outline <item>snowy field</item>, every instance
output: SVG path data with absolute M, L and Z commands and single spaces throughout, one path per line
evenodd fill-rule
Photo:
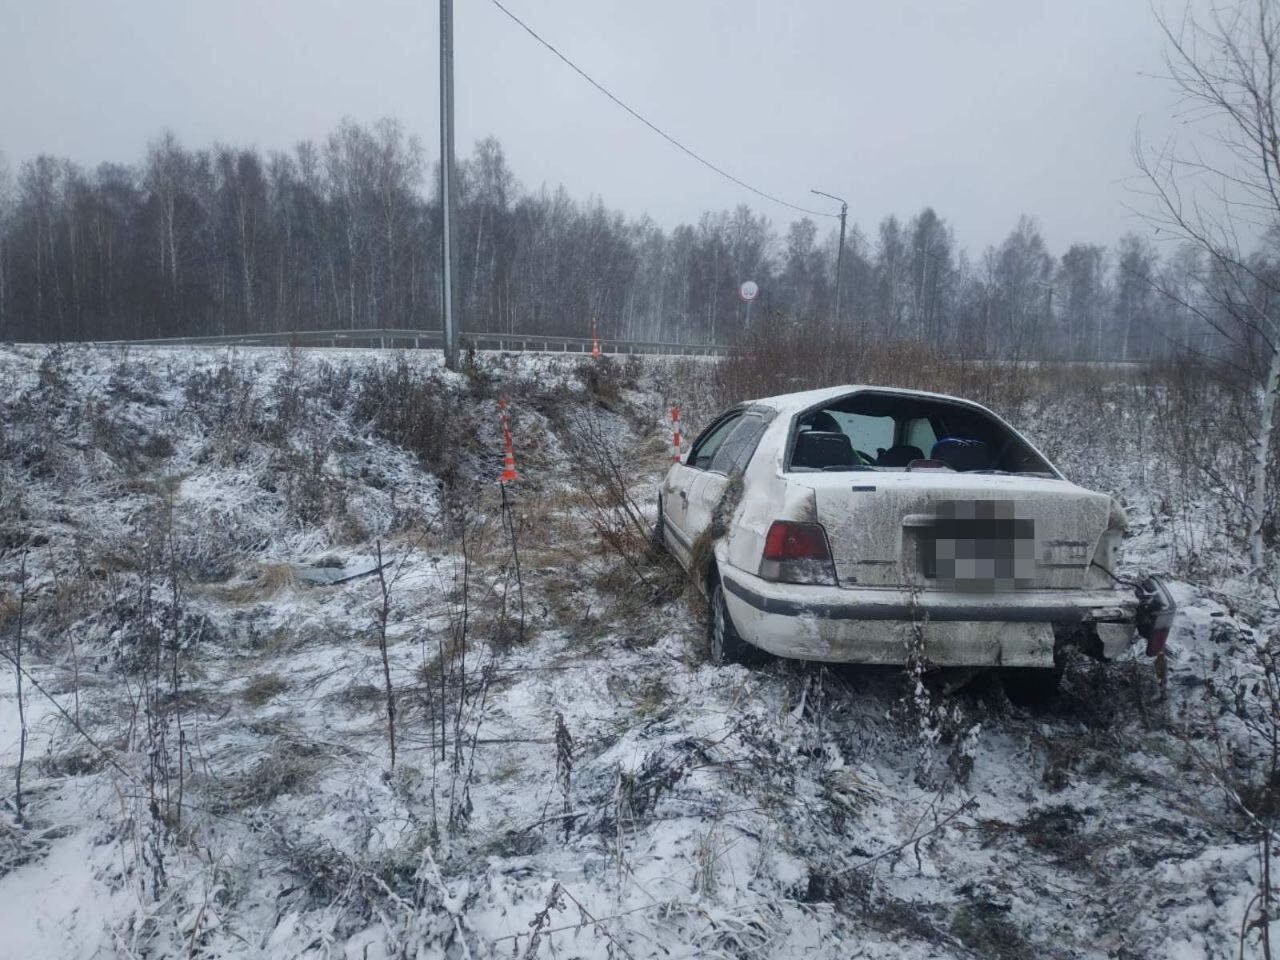
M 430 357 L 359 351 L 210 350 L 64 351 L 0 348 L 0 651 L 0 912 L 0 955 L 34 960 L 107 957 L 456 958 L 467 957 L 978 958 L 1225 958 L 1256 952 L 1261 930 L 1241 928 L 1261 889 L 1260 837 L 1275 817 L 1267 736 L 1276 596 L 1250 583 L 1217 499 L 1179 487 L 1149 429 L 1118 399 L 1107 424 L 1051 398 L 1031 397 L 1004 412 L 1073 478 L 1124 498 L 1131 515 L 1126 570 L 1173 574 L 1181 608 L 1164 673 L 1136 650 L 1114 663 L 1072 662 L 1056 701 L 1030 709 L 1013 705 L 993 679 L 947 694 L 900 671 L 787 665 L 717 668 L 705 663 L 701 611 L 668 561 L 639 547 L 631 516 L 651 510 L 668 456 L 667 407 L 682 404 L 689 434 L 712 413 L 709 361 L 613 361 L 491 356 L 454 375 Z M 499 397 L 508 401 L 520 479 L 502 512 Z M 21 632 L 27 738 L 19 819 L 14 789 L 21 734 L 13 660 Z M 608 484 L 615 466 L 630 502 Z

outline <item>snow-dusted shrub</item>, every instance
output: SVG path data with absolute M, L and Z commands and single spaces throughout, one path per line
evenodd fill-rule
M 978 896 L 962 904 L 951 920 L 950 933 L 965 946 L 979 955 L 994 960 L 1021 960 L 1042 953 L 1028 939 L 1024 931 L 1011 917 L 1011 906 L 1007 899 Z
M 322 402 L 328 409 L 336 412 L 345 410 L 353 397 L 353 388 L 355 381 L 355 369 L 351 363 L 339 362 L 335 363 L 322 359 L 315 362 L 313 376 L 308 379 L 306 386 L 307 395 Z
M 612 412 L 620 412 L 623 407 L 623 391 L 636 385 L 637 368 L 633 365 L 624 364 L 608 356 L 581 361 L 574 367 L 574 373 L 593 403 Z
M 51 842 L 69 833 L 66 827 L 53 827 L 15 824 L 8 816 L 0 816 L 0 879 L 23 865 L 42 858 L 46 853 Z
M 448 888 L 429 846 L 410 851 L 401 850 L 355 856 L 344 852 L 323 838 L 311 837 L 273 827 L 271 849 L 276 859 L 299 883 L 281 894 L 292 910 L 324 910 L 329 936 L 340 941 L 366 930 L 364 955 L 401 958 L 432 957 L 478 957 L 488 955 L 470 925 L 463 921 L 466 911 L 482 900 L 479 885 L 461 883 L 456 893 Z M 300 951 L 307 949 L 313 934 L 307 933 L 297 946 Z
M 474 442 L 461 423 L 460 401 L 454 390 L 448 389 L 437 374 L 416 369 L 402 357 L 393 364 L 370 365 L 358 374 L 353 412 L 356 420 L 370 423 L 378 433 L 417 456 L 425 469 L 448 483 L 457 477 L 459 463 L 459 446 Z
M 240 462 L 246 458 L 251 442 L 264 436 L 266 429 L 260 394 L 256 380 L 243 366 L 224 362 L 212 369 L 196 368 L 187 375 L 183 388 L 187 411 L 193 416 L 201 433 L 212 440 L 218 463 L 224 464 Z

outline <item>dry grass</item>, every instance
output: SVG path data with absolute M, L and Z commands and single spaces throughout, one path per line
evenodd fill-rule
M 296 585 L 296 577 L 293 567 L 287 564 L 267 564 L 262 567 L 259 583 L 262 594 L 266 596 L 274 595 L 284 589 L 291 588 Z
M 508 759 L 500 764 L 492 773 L 490 777 L 491 781 L 495 783 L 506 783 L 515 779 L 522 773 L 523 769 L 522 765 L 515 759 Z
M 309 788 L 313 778 L 326 766 L 326 759 L 319 748 L 302 742 L 290 741 L 276 746 L 270 754 L 257 761 L 247 770 L 222 784 L 217 797 L 211 805 L 215 810 L 222 808 L 232 813 L 266 806 L 279 797 L 298 793 Z
M 672 698 L 672 692 L 666 682 L 659 677 L 645 679 L 633 696 L 634 710 L 639 717 L 647 718 L 659 715 L 668 707 Z
M 220 602 L 234 605 L 256 603 L 274 596 L 283 590 L 295 587 L 298 579 L 293 568 L 290 564 L 264 564 L 260 569 L 256 578 L 245 582 L 227 585 L 209 585 L 202 587 L 201 591 Z
M 366 682 L 361 683 L 354 683 L 339 691 L 329 694 L 325 699 L 331 702 L 336 702 L 350 707 L 363 708 L 384 698 L 384 692 L 374 685 Z
M 93 581 L 83 576 L 70 576 L 57 579 L 52 593 L 53 625 L 58 630 L 64 630 L 94 608 L 98 599 L 98 592 Z
M 275 673 L 264 673 L 251 678 L 241 692 L 241 698 L 248 705 L 254 707 L 260 707 L 289 689 L 289 683 Z
M 20 597 L 16 591 L 0 590 L 0 630 L 3 630 L 9 621 L 17 616 L 20 605 Z

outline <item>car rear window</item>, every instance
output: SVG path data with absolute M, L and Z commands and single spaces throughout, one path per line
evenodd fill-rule
M 906 470 L 914 460 L 939 460 L 931 469 L 945 468 L 957 472 L 991 472 L 1059 476 L 1052 467 L 1028 442 L 989 412 L 959 401 L 917 394 L 860 390 L 823 407 L 810 409 L 798 416 L 787 469 L 806 470 Z

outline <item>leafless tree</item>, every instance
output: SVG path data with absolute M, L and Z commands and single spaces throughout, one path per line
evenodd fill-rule
M 15 670 L 15 679 L 19 726 L 19 752 L 15 772 L 15 817 L 20 825 L 23 821 L 22 781 L 28 732 L 25 712 L 23 682 L 23 656 L 24 622 L 27 592 L 26 577 L 26 563 L 27 555 L 25 550 L 22 555 L 18 577 L 19 581 L 19 593 L 17 619 L 12 656 L 12 660 Z
M 1203 268 L 1195 278 L 1196 296 L 1176 298 L 1222 337 L 1255 386 L 1256 416 L 1252 431 L 1253 461 L 1248 508 L 1248 542 L 1253 566 L 1261 570 L 1265 559 L 1265 541 L 1273 509 L 1268 484 L 1277 401 L 1280 396 L 1280 351 L 1276 350 L 1279 332 L 1280 280 L 1276 259 L 1280 212 L 1280 89 L 1280 13 L 1274 0 L 1238 0 L 1200 16 L 1188 6 L 1179 20 L 1157 17 L 1166 40 L 1166 60 L 1169 77 L 1186 102 L 1200 140 L 1190 144 L 1171 141 L 1157 148 L 1138 143 L 1137 161 L 1154 201 L 1153 223 L 1204 252 Z M 1267 244 L 1262 253 L 1252 254 L 1247 249 L 1262 238 Z
M 383 671 L 384 689 L 387 714 L 387 724 L 389 751 L 389 765 L 394 771 L 396 755 L 396 707 L 389 662 L 387 628 L 391 607 L 391 593 L 385 574 L 380 540 L 375 542 L 376 554 L 376 568 L 380 591 L 380 603 L 375 614 L 378 633 L 378 644 Z

